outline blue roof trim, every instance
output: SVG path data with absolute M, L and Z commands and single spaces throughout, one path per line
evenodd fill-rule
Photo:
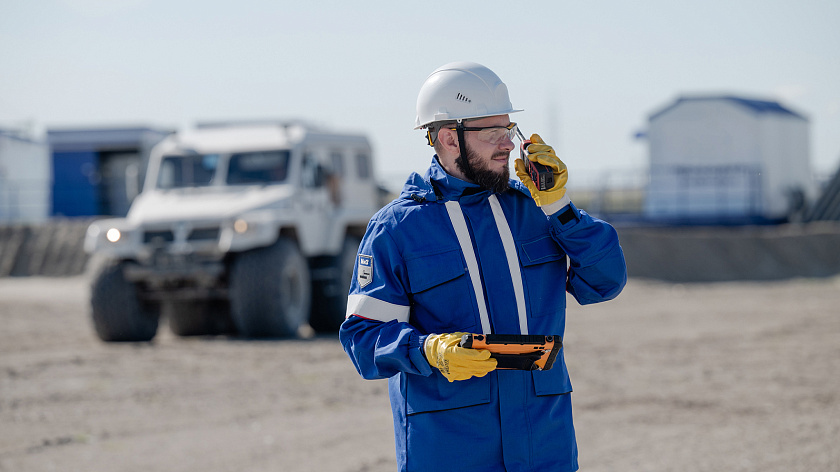
M 127 127 L 123 128 L 89 128 L 67 129 L 47 129 L 47 140 L 54 151 L 79 151 L 83 150 L 94 151 L 122 148 L 135 148 L 145 144 L 151 145 L 163 139 L 176 131 L 172 129 L 163 129 L 147 127 Z
M 787 114 L 799 117 L 802 117 L 791 110 L 784 107 L 777 102 L 771 101 L 754 100 L 735 97 L 726 97 L 727 99 L 748 107 L 760 113 L 778 113 Z
M 748 99 L 735 96 L 706 96 L 704 97 L 680 97 L 672 104 L 650 115 L 649 120 L 654 119 L 684 102 L 721 100 L 730 101 L 745 107 L 758 114 L 768 113 L 790 115 L 804 120 L 808 120 L 804 116 L 789 109 L 774 101 L 764 100 Z

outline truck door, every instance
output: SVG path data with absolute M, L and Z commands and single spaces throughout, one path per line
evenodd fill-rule
M 330 222 L 335 208 L 329 192 L 327 177 L 326 154 L 322 149 L 311 148 L 304 151 L 302 160 L 301 185 L 302 190 L 300 199 L 302 212 L 298 226 L 301 248 L 305 255 L 315 255 L 323 252 L 329 239 Z

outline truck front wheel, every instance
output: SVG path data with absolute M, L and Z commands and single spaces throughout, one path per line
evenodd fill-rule
M 102 261 L 94 271 L 91 284 L 91 310 L 94 327 L 100 339 L 107 342 L 136 342 L 149 341 L 155 337 L 159 322 L 159 312 L 151 303 L 143 301 L 138 297 L 137 288 L 135 284 L 125 279 L 123 275 L 123 267 L 126 263 L 116 260 Z
M 310 306 L 310 277 L 307 263 L 293 241 L 281 237 L 274 245 L 245 252 L 237 256 L 233 262 L 230 275 L 230 292 L 231 314 L 235 327 L 240 335 L 253 338 L 294 336 L 301 325 L 306 322 Z

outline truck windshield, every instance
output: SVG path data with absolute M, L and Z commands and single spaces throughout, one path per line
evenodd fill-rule
M 165 156 L 162 161 L 157 184 L 159 188 L 164 189 L 207 186 L 211 183 L 219 161 L 219 155 L 215 154 L 208 155 Z
M 234 154 L 230 156 L 227 178 L 227 185 L 265 184 L 282 182 L 286 179 L 290 152 L 283 150 L 241 153 Z

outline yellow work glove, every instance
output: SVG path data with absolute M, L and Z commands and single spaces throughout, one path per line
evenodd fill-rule
M 517 176 L 529 190 L 536 204 L 540 207 L 554 203 L 563 198 L 566 192 L 565 186 L 568 180 L 567 167 L 557 156 L 553 148 L 545 143 L 539 135 L 533 133 L 530 139 L 531 144 L 526 147 L 528 159 L 547 166 L 553 170 L 554 180 L 554 186 L 548 190 L 540 191 L 533 182 L 528 171 L 526 163 L 520 158 L 516 159 L 515 166 Z
M 458 380 L 464 380 L 474 377 L 483 377 L 489 372 L 495 370 L 497 363 L 496 359 L 491 359 L 489 350 L 481 350 L 458 347 L 462 337 L 465 333 L 448 333 L 446 334 L 432 334 L 428 336 L 424 344 L 424 352 L 427 360 L 431 366 L 435 367 L 451 382 Z

